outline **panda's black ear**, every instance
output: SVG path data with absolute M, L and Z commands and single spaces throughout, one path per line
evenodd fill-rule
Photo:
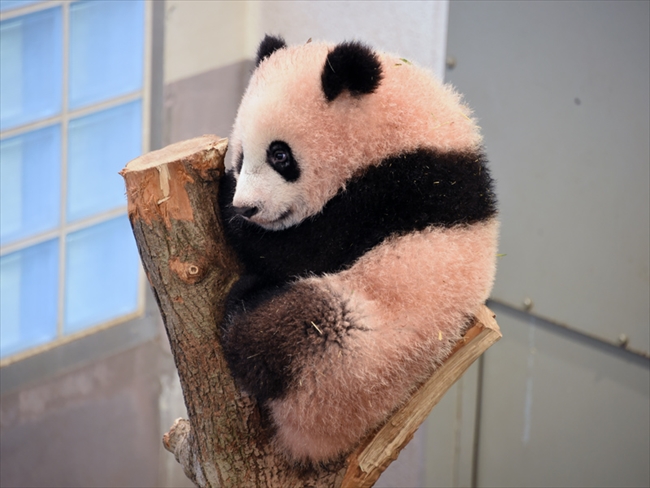
M 278 36 L 274 36 L 266 35 L 259 45 L 257 53 L 256 62 L 256 67 L 265 59 L 279 49 L 286 47 L 286 42 L 282 37 Z
M 323 91 L 328 102 L 334 101 L 340 93 L 347 89 L 352 95 L 357 96 L 374 92 L 380 84 L 382 77 L 382 67 L 378 57 L 371 48 L 359 42 L 353 41 L 339 44 L 329 52 L 323 67 L 321 79 Z

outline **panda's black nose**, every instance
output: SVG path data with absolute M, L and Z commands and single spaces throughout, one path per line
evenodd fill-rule
M 239 207 L 233 206 L 233 210 L 236 215 L 240 215 L 244 217 L 249 218 L 253 216 L 257 213 L 258 213 L 258 207 L 248 207 L 250 206 Z

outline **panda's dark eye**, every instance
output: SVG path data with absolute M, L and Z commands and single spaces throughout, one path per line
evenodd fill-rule
M 288 155 L 285 151 L 281 150 L 275 150 L 272 155 L 272 164 L 280 169 L 284 168 L 288 165 L 289 161 Z
M 300 175 L 300 171 L 299 166 L 293 156 L 291 149 L 288 144 L 282 141 L 274 141 L 269 146 L 267 150 L 267 163 L 287 181 L 290 182 L 296 181 Z

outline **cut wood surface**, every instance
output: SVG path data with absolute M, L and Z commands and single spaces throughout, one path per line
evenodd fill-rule
M 216 202 L 220 178 L 223 174 L 227 140 L 210 134 L 155 151 L 131 161 L 121 173 L 126 182 L 129 216 L 145 271 L 151 285 L 162 315 L 181 383 L 189 420 L 178 419 L 163 439 L 164 446 L 175 455 L 188 477 L 199 487 L 364 487 L 372 485 L 408 442 L 435 404 L 472 363 L 501 336 L 493 314 L 485 307 L 477 314 L 475 322 L 450 356 L 385 423 L 367 436 L 348 457 L 319 467 L 294 467 L 273 449 L 270 430 L 262 418 L 254 400 L 240 392 L 229 373 L 219 342 L 219 325 L 223 318 L 225 298 L 231 286 L 239 278 L 240 267 L 235 255 L 225 242 Z

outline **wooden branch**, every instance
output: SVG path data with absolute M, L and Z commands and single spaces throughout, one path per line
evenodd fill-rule
M 495 315 L 484 305 L 477 315 L 474 324 L 445 361 L 415 392 L 408 401 L 387 420 L 382 427 L 367 437 L 349 458 L 348 468 L 342 484 L 343 487 L 371 487 L 390 463 L 396 459 L 399 453 L 412 438 L 417 429 L 444 395 L 480 355 L 501 338 L 501 332 L 495 320 Z
M 264 425 L 255 401 L 238 390 L 226 365 L 219 342 L 219 325 L 223 317 L 224 301 L 230 288 L 239 276 L 239 264 L 223 238 L 222 226 L 216 208 L 219 178 L 223 173 L 227 141 L 214 136 L 205 136 L 169 146 L 131 161 L 121 173 L 126 181 L 129 216 L 145 271 L 161 311 L 180 379 L 190 420 L 178 419 L 163 439 L 164 447 L 174 454 L 189 478 L 199 487 L 241 487 L 266 486 L 289 487 L 370 487 L 412 437 L 415 431 L 441 397 L 479 355 L 501 336 L 491 311 L 484 307 L 475 324 L 448 359 L 384 425 L 371 434 L 345 459 L 317 468 L 296 467 L 291 465 L 273 449 L 268 428 Z

